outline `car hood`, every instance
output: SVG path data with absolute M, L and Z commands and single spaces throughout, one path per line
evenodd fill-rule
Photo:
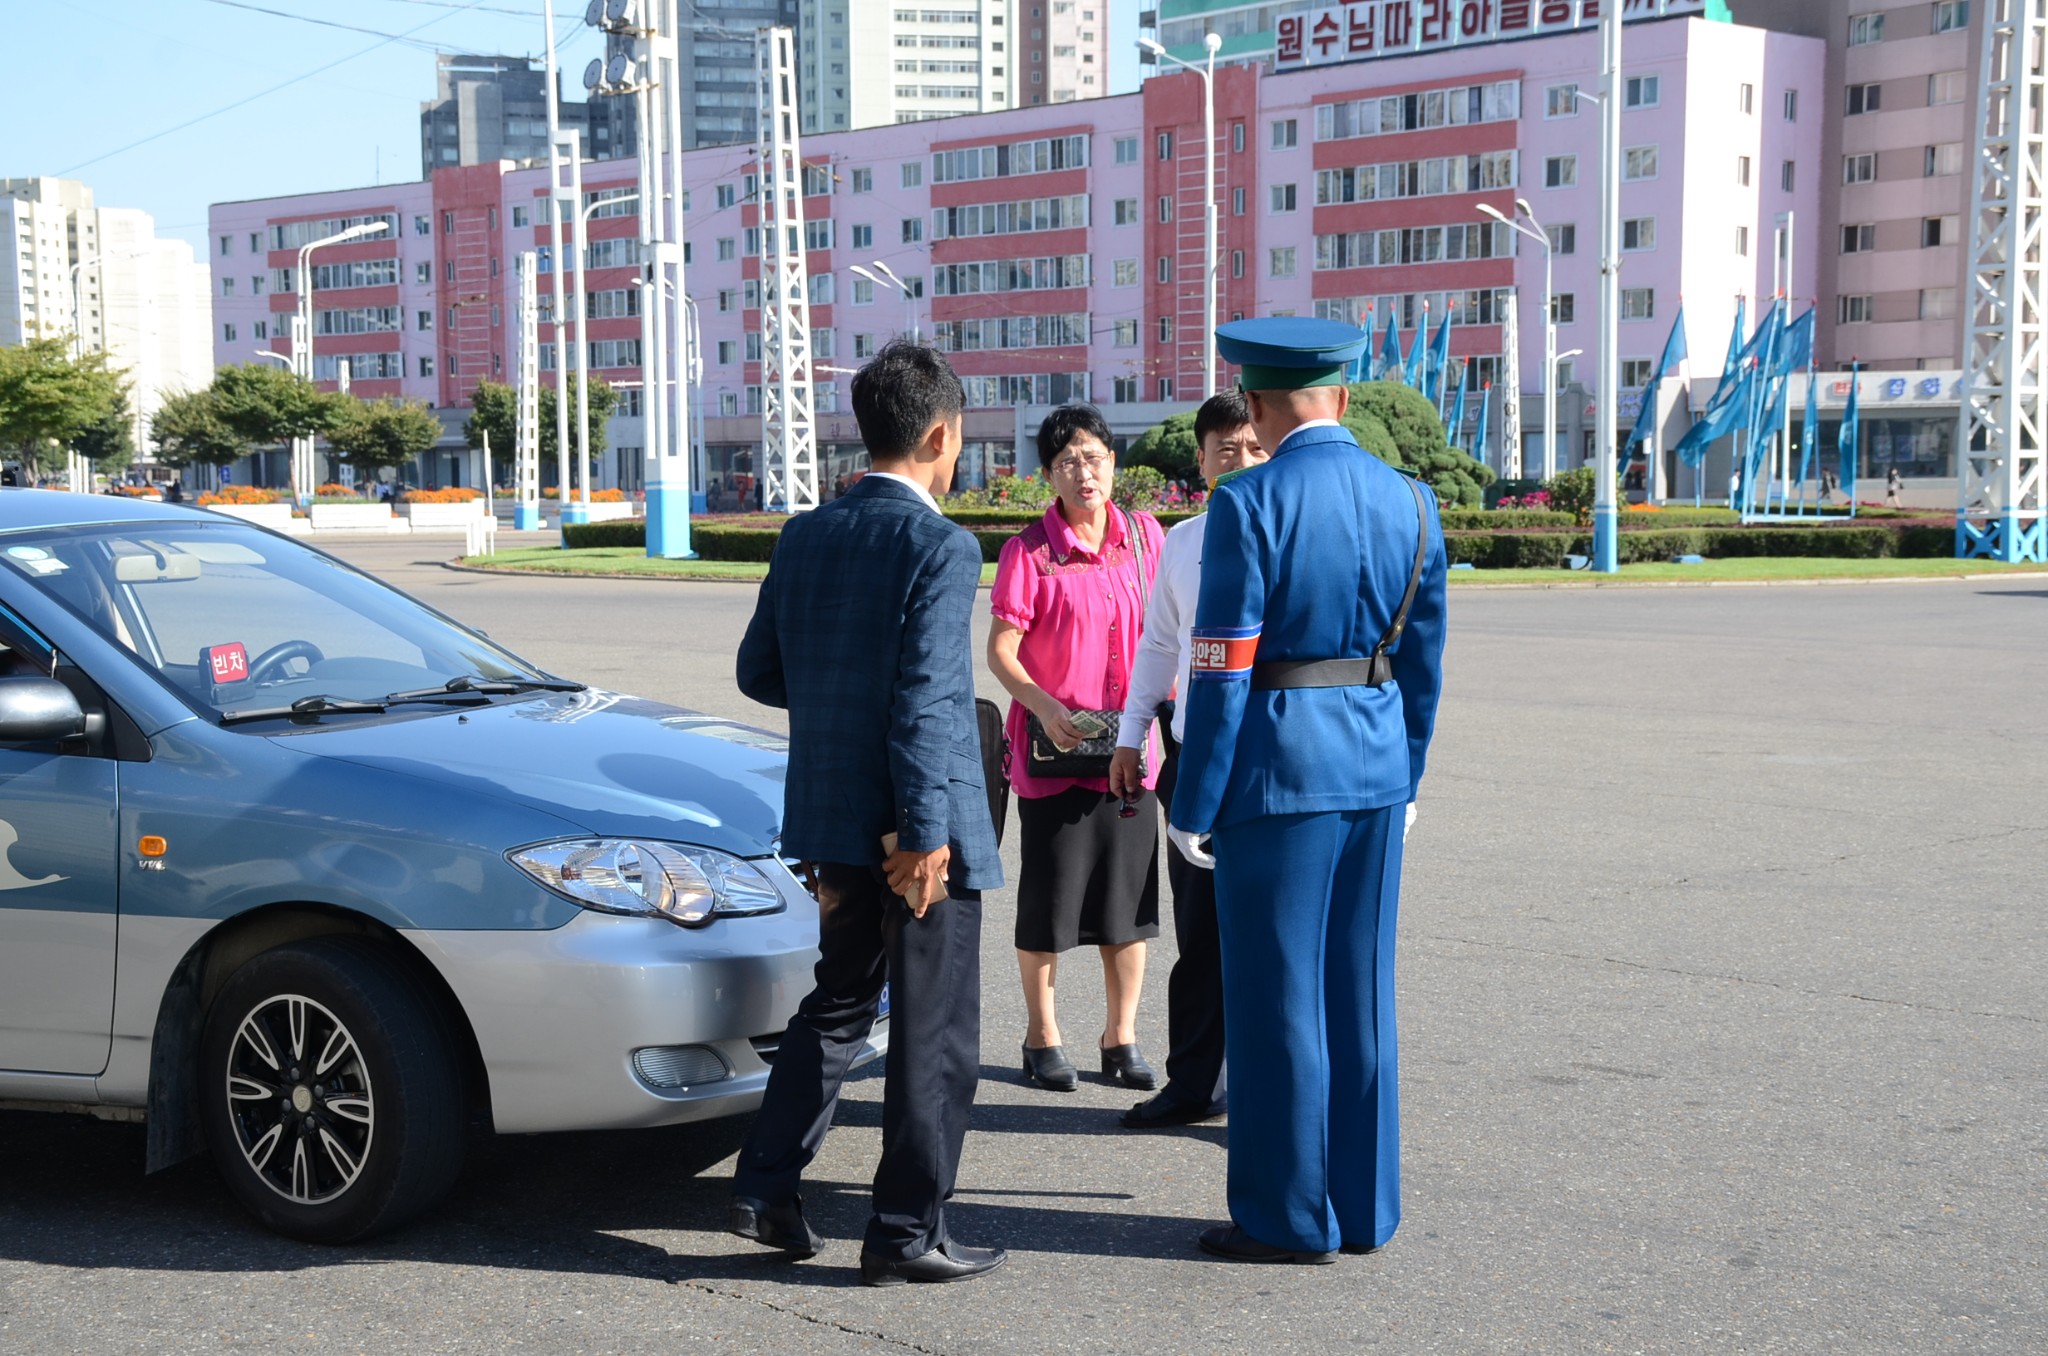
M 787 742 L 780 735 L 637 697 L 594 690 L 533 696 L 487 706 L 451 708 L 430 717 L 339 725 L 274 738 L 298 752 L 406 774 L 450 788 L 521 803 L 579 825 L 595 835 L 687 841 L 748 857 L 776 852 L 782 816 Z

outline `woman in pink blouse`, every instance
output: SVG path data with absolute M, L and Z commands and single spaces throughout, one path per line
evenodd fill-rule
M 1160 756 L 1155 742 L 1148 750 L 1143 794 L 1128 806 L 1110 792 L 1107 778 L 1042 777 L 1031 774 L 1027 714 L 1036 715 L 1051 739 L 1065 747 L 1083 742 L 1071 713 L 1108 710 L 1111 735 L 1128 689 L 1144 614 L 1138 559 L 1142 550 L 1146 585 L 1155 577 L 1163 530 L 1148 513 L 1128 514 L 1111 503 L 1114 461 L 1105 420 L 1091 405 L 1068 405 L 1051 412 L 1038 432 L 1038 455 L 1059 498 L 1037 522 L 1002 548 L 993 591 L 988 666 L 1014 699 L 1008 717 L 1011 783 L 1018 797 L 1021 867 L 1015 940 L 1028 1016 L 1022 1063 L 1027 1080 L 1060 1092 L 1078 1087 L 1079 1073 L 1065 1054 L 1053 1006 L 1058 954 L 1084 944 L 1100 949 L 1108 1008 L 1099 1043 L 1102 1071 L 1125 1086 L 1149 1091 L 1158 1080 L 1137 1045 L 1135 1026 L 1148 940 L 1158 932 L 1157 815 L 1151 802 Z

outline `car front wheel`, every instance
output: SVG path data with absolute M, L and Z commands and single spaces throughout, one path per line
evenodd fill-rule
M 267 1228 L 305 1240 L 339 1244 L 397 1226 L 429 1207 L 451 1187 L 460 1170 L 465 1135 L 461 1069 L 449 1033 L 433 1001 L 373 942 L 356 936 L 324 936 L 278 947 L 253 958 L 232 976 L 210 1009 L 202 1045 L 202 1118 L 212 1158 L 236 1196 Z

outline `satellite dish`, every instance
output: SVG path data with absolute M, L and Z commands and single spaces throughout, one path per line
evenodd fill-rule
M 604 17 L 608 24 L 617 25 L 624 22 L 630 0 L 605 0 L 604 7 Z
M 590 0 L 584 16 L 584 23 L 588 26 L 597 27 L 602 26 L 604 16 L 605 0 Z
M 604 64 L 602 60 L 593 58 L 586 66 L 583 76 L 583 83 L 587 91 L 597 92 L 602 84 Z
M 630 62 L 628 53 L 621 51 L 611 54 L 605 66 L 606 82 L 611 85 L 619 85 L 624 84 Z

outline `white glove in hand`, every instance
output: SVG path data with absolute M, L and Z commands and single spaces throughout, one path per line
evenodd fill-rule
M 1210 835 L 1192 833 L 1169 824 L 1167 830 L 1168 838 L 1189 863 L 1201 869 L 1213 870 L 1216 860 L 1206 848 Z
M 1404 845 L 1416 819 L 1417 810 L 1415 802 L 1409 802 L 1406 807 L 1403 834 Z

